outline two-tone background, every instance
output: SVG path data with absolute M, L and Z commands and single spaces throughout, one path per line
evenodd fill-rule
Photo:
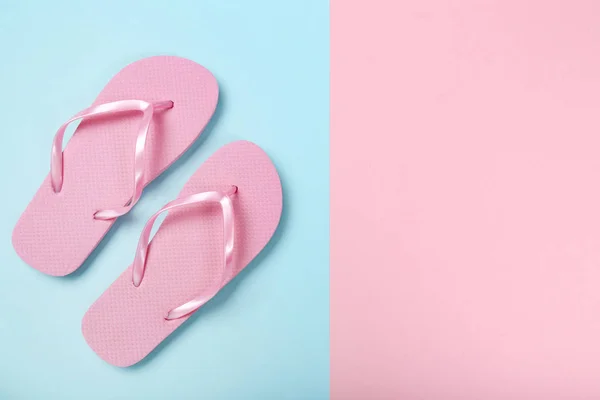
M 595 1 L 399 0 L 270 0 L 78 1 L 6 0 L 0 4 L 0 178 L 0 391 L 0 399 L 154 399 L 517 400 L 600 399 L 600 186 L 596 185 L 600 171 L 600 7 Z M 222 91 L 218 110 L 199 143 L 145 191 L 145 195 L 78 272 L 66 278 L 45 277 L 23 264 L 10 245 L 11 229 L 48 170 L 51 139 L 56 128 L 76 110 L 86 107 L 112 75 L 131 61 L 158 53 L 190 57 L 215 73 Z M 85 310 L 129 264 L 139 233 L 148 217 L 176 194 L 201 163 L 220 146 L 237 139 L 253 140 L 268 152 L 281 174 L 284 192 L 284 212 L 280 228 L 267 252 L 214 299 L 214 304 L 175 333 L 146 360 L 128 370 L 108 366 L 88 348 L 79 329 Z

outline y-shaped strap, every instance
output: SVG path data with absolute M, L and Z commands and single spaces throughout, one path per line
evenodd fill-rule
M 63 183 L 63 139 L 66 128 L 70 123 L 79 119 L 109 114 L 113 114 L 130 111 L 141 111 L 143 114 L 138 131 L 135 148 L 134 179 L 134 192 L 128 203 L 124 206 L 109 210 L 102 210 L 95 213 L 94 218 L 105 220 L 116 218 L 127 213 L 133 207 L 140 197 L 145 183 L 144 174 L 144 151 L 150 123 L 154 112 L 163 109 L 168 109 L 173 107 L 173 102 L 169 100 L 151 103 L 140 100 L 125 100 L 102 104 L 88 108 L 78 113 L 62 125 L 58 130 L 53 141 L 51 157 L 51 181 L 54 192 L 58 193 L 61 191 Z
M 223 215 L 224 233 L 224 266 L 221 279 L 213 284 L 207 292 L 199 295 L 190 301 L 169 311 L 164 318 L 167 320 L 172 320 L 180 318 L 189 314 L 195 311 L 215 296 L 231 275 L 232 269 L 232 264 L 234 240 L 234 214 L 231 196 L 237 193 L 238 187 L 232 186 L 231 190 L 226 193 L 218 192 L 204 192 L 195 194 L 188 197 L 177 199 L 167 204 L 150 218 L 143 229 L 137 248 L 132 270 L 132 279 L 134 287 L 139 287 L 143 279 L 146 266 L 146 261 L 150 238 L 152 228 L 158 216 L 164 212 L 177 208 L 194 204 L 209 203 L 217 203 L 221 205 Z

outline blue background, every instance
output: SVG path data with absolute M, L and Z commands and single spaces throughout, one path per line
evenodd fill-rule
M 176 399 L 327 399 L 329 390 L 329 207 L 329 3 L 325 0 L 82 1 L 3 1 L 0 8 L 0 113 L 2 120 L 0 170 L 3 192 L 0 205 L 0 399 L 101 399 L 124 398 Z M 166 53 L 191 58 L 211 70 L 220 82 L 221 98 L 215 117 L 197 144 L 146 190 L 141 201 L 131 213 L 121 219 L 80 270 L 66 278 L 49 278 L 26 266 L 11 248 L 11 234 L 14 224 L 47 173 L 52 136 L 64 120 L 90 104 L 107 81 L 125 65 L 142 57 Z M 274 159 L 284 186 L 284 214 L 277 234 L 259 258 L 142 363 L 124 370 L 101 361 L 84 342 L 79 325 L 86 310 L 132 260 L 136 241 L 146 219 L 157 209 L 175 196 L 200 164 L 219 147 L 238 138 L 256 142 Z

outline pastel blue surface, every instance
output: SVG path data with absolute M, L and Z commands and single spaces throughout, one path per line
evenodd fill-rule
M 300 399 L 305 400 L 329 398 L 329 3 L 324 0 L 258 0 L 122 1 L 7 1 L 0 6 L 0 113 L 2 120 L 0 169 L 3 191 L 0 201 L 0 399 Z M 20 260 L 11 246 L 12 227 L 47 173 L 52 135 L 65 119 L 90 104 L 107 81 L 125 65 L 140 58 L 159 54 L 177 55 L 193 59 L 211 70 L 220 82 L 221 96 L 216 115 L 197 145 L 146 190 L 141 201 L 130 214 L 122 218 L 81 269 L 67 278 L 52 278 L 35 271 Z M 126 370 L 110 366 L 95 355 L 82 337 L 80 321 L 87 309 L 132 260 L 137 238 L 147 218 L 162 205 L 176 196 L 186 181 L 208 156 L 224 144 L 239 139 L 251 140 L 261 146 L 272 158 L 279 171 L 284 189 L 284 212 L 278 232 L 266 250 L 245 271 L 144 361 Z

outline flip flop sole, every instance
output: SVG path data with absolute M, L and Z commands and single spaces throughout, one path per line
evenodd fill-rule
M 54 193 L 48 175 L 20 218 L 13 232 L 12 241 L 16 252 L 26 263 L 45 274 L 63 276 L 72 273 L 82 264 L 108 231 L 114 222 L 93 219 L 95 211 L 125 205 L 131 196 L 133 189 L 135 141 L 141 113 L 130 113 L 82 120 L 64 151 L 64 183 L 60 193 Z M 94 105 L 120 100 L 135 99 L 149 102 L 171 100 L 175 103 L 172 109 L 156 112 L 151 123 L 145 151 L 146 185 L 154 179 L 171 164 L 195 141 L 214 113 L 218 100 L 218 85 L 212 74 L 199 64 L 183 58 L 168 56 L 158 56 L 140 60 L 127 66 L 111 79 L 96 99 Z
M 168 321 L 164 318 L 168 311 L 188 301 L 209 288 L 222 277 L 223 266 L 223 217 L 219 205 L 191 205 L 184 208 L 170 211 L 153 238 L 148 253 L 144 278 L 139 288 L 133 285 L 131 266 L 111 285 L 89 309 L 83 318 L 82 327 L 83 334 L 90 347 L 103 359 L 113 365 L 125 367 L 139 362 L 176 329 L 190 317 Z M 235 228 L 235 242 L 233 254 L 233 276 L 237 275 L 267 244 L 277 228 L 282 210 L 282 190 L 278 173 L 266 153 L 252 142 L 238 141 L 221 148 L 205 162 L 187 183 L 180 194 L 181 198 L 197 193 L 209 191 L 228 191 L 233 184 L 239 188 L 233 200 Z

